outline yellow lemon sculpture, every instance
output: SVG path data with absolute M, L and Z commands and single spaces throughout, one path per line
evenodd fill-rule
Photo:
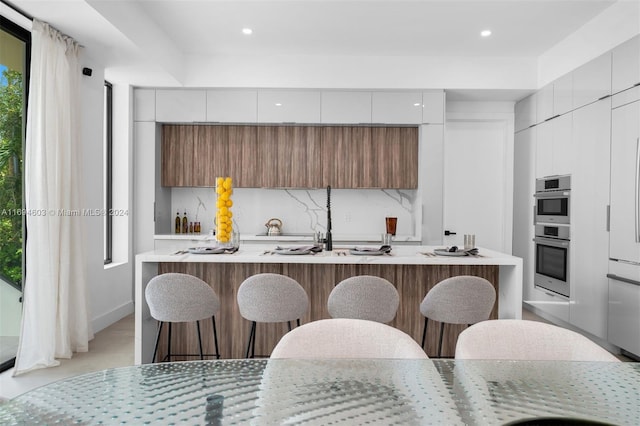
M 232 216 L 231 208 L 233 204 L 231 197 L 233 192 L 232 185 L 232 177 L 216 177 L 216 192 L 218 197 L 216 204 L 217 209 L 216 214 L 216 237 L 218 242 L 227 243 L 230 241 L 232 233 Z

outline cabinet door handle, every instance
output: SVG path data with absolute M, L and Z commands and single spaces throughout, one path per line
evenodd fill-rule
M 609 274 L 605 275 L 608 276 L 606 277 L 614 280 L 623 282 L 638 286 L 640 286 L 640 282 L 638 281 L 623 277 L 617 276 L 619 275 L 609 273 Z
M 638 137 L 636 141 L 636 163 L 635 190 L 634 192 L 635 196 L 635 242 L 640 243 L 640 205 L 640 197 L 638 192 L 640 185 L 640 137 Z
M 610 232 L 610 205 L 607 205 L 606 208 L 606 231 L 609 232 Z

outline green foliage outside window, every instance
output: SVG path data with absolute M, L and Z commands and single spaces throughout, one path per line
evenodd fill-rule
M 20 72 L 5 69 L 0 80 L 0 275 L 20 285 L 22 280 L 22 218 L 21 212 L 23 207 L 22 203 L 23 135 L 23 76 Z

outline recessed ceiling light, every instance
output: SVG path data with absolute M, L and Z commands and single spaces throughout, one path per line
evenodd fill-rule
M 275 103 L 275 106 L 279 106 L 278 107 L 283 105 L 281 104 L 283 103 Z
M 480 33 L 482 37 L 487 37 L 491 35 L 493 33 L 489 30 L 484 30 Z
M 420 103 L 414 103 L 413 105 L 417 107 L 421 105 Z
M 247 35 L 251 35 L 253 31 L 252 30 L 251 28 L 243 28 L 242 31 L 243 34 Z

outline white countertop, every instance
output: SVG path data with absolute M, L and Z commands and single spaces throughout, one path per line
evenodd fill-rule
M 493 251 L 488 249 L 480 248 L 477 256 L 433 256 L 433 250 L 442 246 L 394 246 L 391 253 L 387 255 L 353 255 L 349 253 L 349 249 L 355 246 L 340 244 L 334 246 L 331 252 L 324 251 L 313 255 L 287 255 L 273 254 L 271 250 L 278 245 L 269 246 L 262 244 L 242 244 L 238 252 L 231 254 L 193 254 L 172 248 L 160 249 L 138 254 L 135 259 L 139 262 L 192 262 L 215 263 L 302 263 L 325 264 L 352 264 L 365 263 L 374 264 L 427 265 L 431 264 L 436 265 L 521 265 L 522 259 L 506 254 Z M 279 244 L 283 247 L 292 247 L 293 245 Z M 379 245 L 372 244 L 365 247 L 379 247 Z

